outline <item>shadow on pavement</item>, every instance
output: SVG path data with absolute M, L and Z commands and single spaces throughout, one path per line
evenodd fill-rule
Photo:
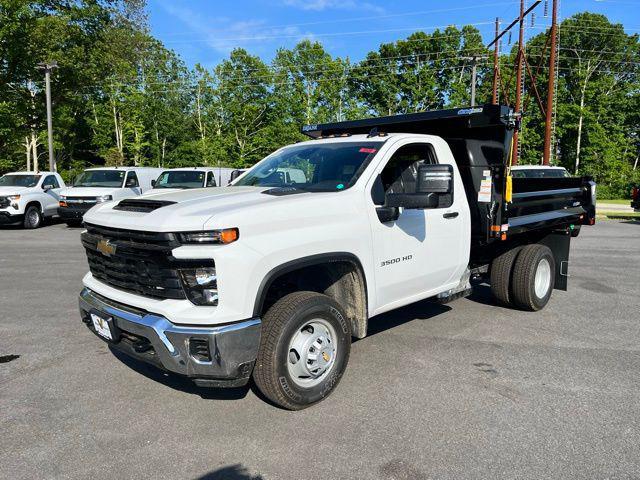
M 483 283 L 473 283 L 473 289 L 472 294 L 467 297 L 470 300 L 476 303 L 492 306 L 497 306 L 498 304 L 495 299 L 491 291 L 490 285 Z
M 236 400 L 244 398 L 247 394 L 249 390 L 249 386 L 230 388 L 205 388 L 196 386 L 191 380 L 162 370 L 130 357 L 119 351 L 108 347 L 114 356 L 128 367 L 140 374 L 150 379 L 182 392 L 197 395 L 204 399 L 225 400 Z
M 424 300 L 389 312 L 387 312 L 376 316 L 369 320 L 367 332 L 367 338 L 390 329 L 410 322 L 416 320 L 426 320 L 451 310 L 450 306 Z
M 262 475 L 253 475 L 248 472 L 246 468 L 239 464 L 236 464 L 218 469 L 205 474 L 196 478 L 195 480 L 263 480 Z

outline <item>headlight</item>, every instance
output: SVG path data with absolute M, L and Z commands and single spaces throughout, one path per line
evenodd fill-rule
M 199 244 L 207 243 L 208 244 L 227 244 L 236 241 L 239 237 L 239 230 L 236 228 L 228 228 L 230 229 L 214 230 L 210 231 L 194 232 L 179 233 L 179 238 L 182 243 Z
M 182 269 L 180 271 L 185 292 L 190 301 L 196 305 L 216 306 L 218 303 L 218 295 L 216 271 L 215 267 L 200 267 L 202 268 Z
M 21 195 L 10 195 L 6 197 L 10 200 L 19 200 L 21 197 Z
M 100 196 L 96 197 L 96 201 L 97 203 L 101 203 L 105 202 L 110 201 L 114 198 L 113 197 L 112 195 L 103 195 L 105 196 Z

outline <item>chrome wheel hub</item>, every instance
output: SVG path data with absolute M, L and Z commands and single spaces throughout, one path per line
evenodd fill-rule
M 292 379 L 297 385 L 307 388 L 317 385 L 325 378 L 335 364 L 336 352 L 336 332 L 330 323 L 323 319 L 312 319 L 295 332 L 289 344 L 287 363 L 288 371 Z
M 544 257 L 538 264 L 536 271 L 534 288 L 536 296 L 541 299 L 547 294 L 550 287 L 551 281 L 551 269 L 549 261 Z

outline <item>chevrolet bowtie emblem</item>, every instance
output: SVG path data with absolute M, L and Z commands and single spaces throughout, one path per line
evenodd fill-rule
M 109 242 L 109 240 L 103 240 L 105 239 L 101 240 L 97 243 L 97 250 L 107 257 L 109 257 L 114 254 L 115 254 L 116 250 L 117 247 Z

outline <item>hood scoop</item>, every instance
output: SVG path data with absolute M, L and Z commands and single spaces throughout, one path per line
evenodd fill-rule
M 169 201 L 152 200 L 142 199 L 126 199 L 119 202 L 112 210 L 116 210 L 136 212 L 147 213 L 172 204 L 177 202 Z

